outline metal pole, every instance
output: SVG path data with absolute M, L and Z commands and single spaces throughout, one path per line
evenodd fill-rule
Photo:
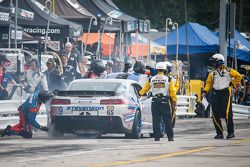
M 123 38 L 122 32 L 120 29 L 119 36 L 119 40 L 120 38 L 119 45 L 119 58 L 122 59 L 122 48 L 123 50 L 122 46 L 122 42 Z
M 188 20 L 187 5 L 187 0 L 184 0 L 185 14 L 185 25 L 186 39 L 186 54 L 188 62 L 188 78 L 190 84 L 190 61 L 189 50 L 188 35 Z
M 52 0 L 52 13 L 55 14 L 55 0 Z
M 111 38 L 110 40 L 111 36 L 111 33 L 109 31 L 109 42 L 108 40 L 109 44 L 109 59 L 111 62 Z
M 97 51 L 97 55 L 100 59 L 100 52 L 101 48 L 102 36 L 103 34 L 108 20 L 110 20 L 110 23 L 108 24 L 112 25 L 113 18 L 109 17 L 106 17 L 105 21 L 104 26 L 100 34 L 98 44 Z
M 233 52 L 234 62 L 234 67 L 232 62 L 232 68 L 233 68 L 237 71 L 238 70 L 237 63 L 237 59 L 236 54 L 238 46 L 239 48 L 240 43 L 241 42 L 237 40 L 237 41 L 234 42 L 234 48 Z
M 18 0 L 16 0 L 15 11 L 15 47 L 17 50 L 17 20 L 18 6 Z
M 227 50 L 226 33 L 226 5 L 228 2 L 228 0 L 220 0 L 220 17 L 219 28 L 220 30 L 219 37 L 220 53 L 224 56 L 225 60 L 225 66 L 227 66 Z
M 11 26 L 9 24 L 9 31 L 8 44 L 8 48 L 10 48 L 11 42 Z
M 227 6 L 228 16 L 227 18 L 228 22 L 227 28 L 228 26 L 227 30 L 228 30 L 227 38 L 228 36 L 228 54 L 230 60 L 230 52 L 231 38 L 231 26 L 230 23 L 231 25 L 230 20 L 231 15 L 230 17 L 231 13 L 230 7 L 231 5 L 231 0 L 229 0 L 229 2 Z M 232 63 L 232 61 L 229 62 Z
M 82 55 L 83 56 L 85 56 L 85 54 L 87 47 L 88 40 L 91 27 L 93 19 L 95 20 L 94 23 L 97 23 L 97 21 L 96 17 L 91 17 L 90 19 L 89 28 L 88 26 L 88 31 L 85 43 L 84 48 Z M 83 40 L 82 41 L 82 46 L 83 44 Z M 83 36 L 81 37 L 83 38 Z
M 172 21 L 171 18 L 167 18 L 166 20 L 166 24 L 165 35 L 165 42 L 166 52 L 166 56 L 168 56 L 167 46 L 167 42 L 168 28 L 168 22 L 171 26 L 172 25 Z
M 151 58 L 150 51 L 150 40 L 149 37 L 147 43 L 148 41 L 148 52 L 147 61 L 149 62 Z M 151 24 L 150 26 L 150 20 L 145 20 L 145 23 L 148 23 L 149 28 L 149 32 L 148 32 L 150 35 L 150 28 Z
M 136 32 L 136 60 L 138 60 L 138 29 Z
M 142 57 L 142 62 L 144 62 L 144 57 L 143 59 L 144 53 L 144 40 L 143 31 L 142 34 L 142 52 L 141 59 Z
M 178 23 L 176 23 L 172 24 L 176 26 L 176 64 L 178 60 L 178 50 L 179 46 L 178 48 L 179 40 L 179 34 L 178 27 Z
M 44 51 L 46 55 L 47 49 L 47 44 L 48 38 L 48 34 L 50 23 L 51 16 L 52 10 L 52 4 L 51 0 L 46 0 L 46 4 L 45 2 L 46 6 L 47 9 L 48 7 L 49 11 L 49 16 L 47 26 L 45 40 L 45 48 Z M 48 2 L 50 6 L 49 5 L 49 9 L 48 6 Z
M 131 35 L 129 33 L 125 33 L 125 45 L 124 50 L 125 48 L 124 53 L 124 63 L 127 63 L 128 59 L 128 35 Z

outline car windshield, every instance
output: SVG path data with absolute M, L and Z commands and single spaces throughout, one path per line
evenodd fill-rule
M 120 92 L 122 90 L 126 90 L 126 85 L 121 83 L 107 83 L 91 82 L 78 82 L 76 83 L 72 83 L 70 87 L 69 86 L 69 90 L 73 90 L 90 91 L 111 91 Z

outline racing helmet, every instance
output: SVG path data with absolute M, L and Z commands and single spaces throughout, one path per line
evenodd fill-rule
M 165 62 L 166 66 L 166 69 L 169 74 L 172 70 L 172 64 L 168 61 Z
M 127 71 L 133 67 L 133 66 L 131 61 L 126 61 L 128 62 L 124 63 L 124 72 L 129 72 Z
M 162 62 L 158 62 L 156 65 L 156 70 L 162 70 L 166 71 L 166 63 Z
M 49 91 L 40 91 L 38 95 L 38 99 L 41 101 L 43 102 L 41 103 L 46 103 L 48 101 L 53 97 L 53 93 Z
M 90 70 L 94 72 L 95 74 L 99 75 L 104 72 L 106 67 L 105 66 L 102 60 L 94 60 L 90 65 Z
M 5 54 L 0 53 L 0 62 L 9 62 L 9 61 Z
M 219 53 L 215 54 L 209 59 L 213 64 L 214 64 L 216 68 L 223 64 L 224 64 L 224 60 L 225 62 L 224 57 L 222 54 L 217 54 Z
M 133 67 L 133 70 L 134 72 L 144 74 L 145 72 L 145 66 L 143 62 L 141 61 L 136 61 Z

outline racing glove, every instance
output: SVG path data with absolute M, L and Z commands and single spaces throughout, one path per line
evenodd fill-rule
M 48 128 L 46 126 L 42 126 L 41 125 L 40 130 L 48 132 Z

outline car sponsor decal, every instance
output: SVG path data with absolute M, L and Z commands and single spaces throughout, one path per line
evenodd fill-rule
M 135 106 L 128 106 L 128 109 L 131 110 L 136 110 L 137 107 Z
M 102 106 L 69 106 L 68 105 L 67 110 L 76 111 L 97 111 L 104 110 L 104 107 Z
M 134 117 L 135 113 L 133 112 L 129 112 L 131 113 L 127 113 L 123 114 L 123 118 L 125 122 L 129 122 L 134 120 Z

